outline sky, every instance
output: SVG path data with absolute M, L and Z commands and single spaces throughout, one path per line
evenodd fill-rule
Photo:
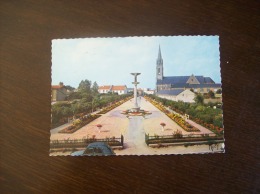
M 152 37 L 97 38 L 67 39 L 58 39 L 52 40 L 52 85 L 56 85 L 62 82 L 67 85 L 77 88 L 81 80 L 87 79 L 93 82 L 96 81 L 99 86 L 106 85 L 125 85 L 129 88 L 133 88 L 133 83 L 134 77 L 129 73 L 142 73 L 138 77 L 139 84 L 137 88 L 155 88 L 156 74 L 156 61 L 158 56 L 159 44 L 163 60 L 164 76 L 180 76 L 201 75 L 212 78 L 217 83 L 221 83 L 220 68 L 219 36 L 154 36 Z

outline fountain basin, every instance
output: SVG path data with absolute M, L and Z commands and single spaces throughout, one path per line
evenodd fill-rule
M 143 110 L 139 108 L 131 108 L 133 109 L 129 109 L 125 111 L 122 111 L 121 114 L 123 114 L 127 116 L 144 116 L 152 114 L 148 111 Z

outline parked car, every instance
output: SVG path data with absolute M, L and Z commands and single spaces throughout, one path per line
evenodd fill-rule
M 115 155 L 114 151 L 112 149 L 107 143 L 103 142 L 93 142 L 95 143 L 90 143 L 85 150 L 77 151 L 72 153 L 71 156 L 104 156 Z

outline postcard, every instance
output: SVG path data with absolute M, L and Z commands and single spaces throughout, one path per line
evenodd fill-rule
M 149 37 L 124 37 L 102 38 L 58 39 L 52 40 L 52 71 L 51 104 L 50 156 L 108 156 L 131 155 L 163 155 L 221 153 L 225 153 L 224 138 L 220 61 L 219 36 L 153 36 Z

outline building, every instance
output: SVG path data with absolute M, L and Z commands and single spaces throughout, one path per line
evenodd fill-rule
M 137 94 L 138 96 L 142 96 L 144 93 L 143 89 L 142 88 L 138 88 L 137 90 Z
M 197 76 L 192 74 L 193 75 L 187 76 L 164 76 L 163 65 L 163 60 L 162 58 L 160 46 L 159 45 L 158 59 L 157 57 L 156 66 L 156 94 L 160 97 L 171 99 L 176 101 L 180 100 L 186 102 L 194 102 L 194 100 L 195 94 L 191 94 L 194 93 L 208 93 L 211 89 L 214 93 L 219 89 L 221 89 L 221 84 L 216 83 L 209 77 L 205 77 L 201 75 Z M 194 96 L 192 100 L 191 101 L 192 96 Z
M 52 89 L 51 98 L 52 102 L 61 101 L 62 101 L 66 100 L 67 94 L 67 90 L 63 83 L 61 82 L 60 81 L 59 85 L 52 85 Z
M 127 94 L 127 89 L 126 85 L 122 85 L 120 86 L 112 86 L 112 93 L 118 93 L 119 95 L 126 94 Z
M 127 94 L 127 86 L 125 85 L 117 85 L 119 86 L 111 85 L 106 85 L 104 86 L 100 86 L 98 90 L 98 92 L 103 94 L 110 93 L 118 93 L 119 95 L 126 94 Z
M 151 94 L 151 95 L 155 94 L 155 90 L 153 90 L 149 88 L 144 88 L 143 91 L 145 94 Z
M 157 94 L 159 97 L 175 101 L 181 101 L 191 103 L 195 102 L 194 101 L 194 97 L 195 99 L 196 94 L 188 89 L 185 90 L 181 89 L 178 89 L 174 90 L 163 90 L 159 92 L 161 93 Z
M 104 94 L 105 92 L 105 94 L 109 92 L 111 92 L 112 86 L 113 85 L 106 85 L 104 86 L 99 86 L 98 91 L 99 93 Z
M 134 93 L 134 88 L 127 88 L 127 93 Z

